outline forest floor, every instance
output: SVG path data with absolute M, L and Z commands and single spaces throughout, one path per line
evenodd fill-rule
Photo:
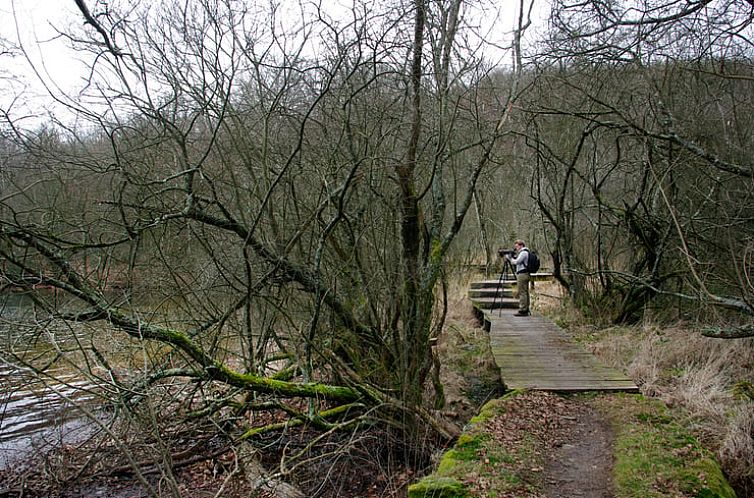
M 568 402 L 553 397 L 527 401 L 520 406 L 521 412 L 497 420 L 494 427 L 501 444 L 516 444 L 515 439 L 522 427 L 540 423 L 544 412 L 559 411 L 556 417 L 548 416 L 548 424 L 542 427 L 543 435 L 549 442 L 546 466 L 531 469 L 532 474 L 539 474 L 545 484 L 544 495 L 519 488 L 508 493 L 494 495 L 501 497 L 579 497 L 592 498 L 612 497 L 611 475 L 612 467 L 611 446 L 612 434 L 604 420 L 594 416 L 594 412 L 583 402 Z M 46 481 L 50 477 L 44 473 L 30 472 L 26 476 L 23 493 L 17 491 L 17 487 L 0 487 L 0 497 L 49 497 L 66 498 L 89 497 L 122 498 L 141 498 L 149 495 L 144 486 L 133 475 L 103 476 L 72 481 L 63 486 L 58 482 Z M 271 498 L 282 494 L 260 491 L 243 479 L 235 479 L 227 469 L 218 469 L 215 460 L 205 460 L 176 471 L 173 477 L 179 496 L 198 498 L 221 496 L 227 498 Z M 363 466 L 353 465 L 341 469 L 340 477 L 342 481 L 351 481 L 351 485 L 340 482 L 340 491 L 337 495 L 323 494 L 319 496 L 364 497 L 404 496 L 412 474 L 405 470 L 395 473 L 390 488 L 370 482 L 366 489 L 362 482 L 365 476 Z M 471 496 L 487 497 L 487 490 L 496 487 L 483 477 L 468 475 Z M 147 475 L 147 479 L 152 487 L 164 496 L 176 496 L 157 475 Z
M 738 475 L 739 498 L 750 496 L 754 464 L 751 418 L 742 417 L 743 441 L 738 454 L 727 453 L 722 442 L 736 427 L 729 419 L 735 413 L 752 413 L 752 401 L 730 394 L 736 378 L 751 378 L 754 341 L 721 344 L 695 344 L 679 331 L 604 329 L 591 326 L 571 327 L 575 338 L 612 366 L 628 371 L 640 383 L 646 396 L 610 394 L 559 395 L 533 392 L 505 393 L 485 334 L 462 303 L 454 303 L 436 349 L 443 365 L 441 374 L 446 402 L 443 415 L 466 431 L 454 448 L 437 452 L 434 464 L 413 465 L 385 452 L 388 434 L 377 431 L 363 435 L 358 441 L 329 441 L 323 446 L 349 445 L 349 450 L 330 458 L 327 447 L 294 475 L 297 486 L 268 490 L 257 488 L 258 481 L 249 478 L 242 462 L 248 460 L 230 447 L 224 453 L 215 439 L 207 438 L 191 456 L 175 460 L 172 472 L 146 472 L 139 478 L 129 471 L 114 471 L 124 460 L 97 448 L 102 456 L 90 461 L 94 447 L 69 445 L 32 458 L 0 473 L 0 498 L 30 497 L 67 498 L 79 497 L 140 498 L 145 496 L 255 498 L 320 496 L 326 498 L 405 498 L 410 484 L 433 472 L 453 477 L 463 484 L 470 497 L 562 498 L 632 496 L 676 497 L 699 496 L 703 490 L 724 488 L 707 462 L 715 451 L 729 475 Z M 710 407 L 725 399 L 724 415 L 694 411 L 680 389 L 695 371 L 681 360 L 703 366 L 707 356 L 728 366 L 741 365 L 741 371 L 726 370 L 725 390 L 716 391 L 709 381 L 686 387 L 698 399 L 702 391 Z M 276 443 L 287 450 L 297 443 L 292 435 Z M 672 346 L 672 362 L 657 352 L 658 347 Z M 455 461 L 448 471 L 444 463 L 451 453 Z M 268 458 L 275 459 L 273 443 L 266 450 Z M 703 496 L 734 496 L 723 493 Z
M 607 418 L 593 406 L 593 399 L 585 397 L 567 397 L 537 393 L 525 393 L 507 403 L 505 411 L 490 419 L 484 429 L 494 444 L 502 448 L 525 448 L 510 461 L 498 467 L 498 471 L 514 470 L 523 477 L 519 484 L 501 491 L 496 481 L 505 482 L 505 476 L 495 470 L 496 456 L 482 464 L 479 471 L 468 472 L 463 479 L 472 496 L 573 498 L 580 497 L 593 498 L 612 497 L 612 447 L 614 436 Z M 128 471 L 114 471 L 114 466 L 96 462 L 99 472 L 83 473 L 79 479 L 71 477 L 86 464 L 87 447 L 65 447 L 46 455 L 40 455 L 1 474 L 0 497 L 40 497 L 73 498 L 77 497 L 142 498 L 150 495 L 143 483 Z M 283 496 L 311 496 L 308 492 L 288 494 L 283 492 L 261 491 L 234 469 L 234 455 L 230 452 L 177 467 L 170 477 L 147 471 L 143 477 L 161 496 L 248 498 L 269 498 Z M 391 469 L 365 468 L 365 460 L 353 460 L 327 470 L 338 476 L 338 483 L 318 497 L 405 497 L 408 485 L 416 479 L 413 470 L 405 466 L 396 466 Z M 461 425 L 479 410 L 479 396 L 492 397 L 499 394 L 485 369 L 477 369 L 474 375 L 465 378 L 472 383 L 448 384 L 450 398 L 457 411 L 452 413 Z M 456 398 L 451 392 L 457 388 L 471 393 L 471 398 Z M 360 448 L 364 452 L 380 452 L 379 445 Z M 311 469 L 312 478 L 322 474 L 322 467 Z

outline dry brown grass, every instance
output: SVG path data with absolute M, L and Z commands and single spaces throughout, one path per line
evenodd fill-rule
M 754 496 L 754 401 L 736 393 L 735 384 L 754 380 L 754 339 L 723 340 L 707 338 L 683 324 L 663 327 L 651 324 L 638 327 L 613 327 L 596 330 L 584 325 L 573 327 L 575 334 L 585 340 L 589 348 L 605 362 L 626 371 L 639 386 L 644 395 L 659 398 L 671 407 L 680 408 L 701 440 L 717 453 L 724 470 L 734 486 L 746 496 Z
M 447 280 L 448 318 L 455 320 L 466 322 L 471 326 L 476 325 L 471 306 L 467 296 L 472 282 L 483 277 L 466 272 L 459 272 L 450 276 Z
M 563 305 L 566 295 L 565 291 L 560 284 L 554 281 L 538 281 L 533 284 L 531 293 L 532 301 L 532 307 L 536 310 L 546 313 L 555 313 L 561 316 L 569 314 L 569 307 Z
M 754 407 L 750 402 L 748 406 L 744 405 L 737 407 L 730 415 L 726 433 L 718 453 L 724 469 L 732 476 L 736 476 L 740 480 L 746 480 L 749 484 L 747 485 L 750 496 L 754 495 L 754 490 L 751 485 L 754 480 Z

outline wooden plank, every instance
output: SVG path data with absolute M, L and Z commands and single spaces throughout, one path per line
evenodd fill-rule
M 484 319 L 489 323 L 490 344 L 494 358 L 501 371 L 502 379 L 508 388 L 521 388 L 541 390 L 570 392 L 587 391 L 620 391 L 637 392 L 638 388 L 633 381 L 617 370 L 601 364 L 596 357 L 577 344 L 559 327 L 542 316 L 514 317 L 515 309 L 502 308 L 498 310 L 484 310 Z M 489 281 L 480 285 L 492 285 Z
M 633 384 L 632 382 L 621 378 L 612 378 L 600 376 L 594 376 L 574 374 L 570 375 L 546 376 L 530 376 L 520 371 L 517 375 L 512 374 L 508 374 L 505 379 L 506 383 L 517 381 L 521 381 L 534 382 L 538 381 L 545 382 L 597 382 L 620 383 L 626 383 Z
M 500 282 L 500 274 L 499 272 L 495 274 L 494 278 L 488 278 L 475 281 L 470 284 L 470 288 L 491 287 L 497 286 Z M 549 272 L 539 272 L 530 275 L 530 281 L 546 281 L 553 280 L 553 275 Z M 509 277 L 503 281 L 504 284 L 511 283 L 515 283 L 515 276 L 509 273 L 504 276 Z
M 588 385 L 552 384 L 530 383 L 532 384 L 509 385 L 509 389 L 524 389 L 554 392 L 568 393 L 587 392 L 597 391 L 606 392 L 623 392 L 634 393 L 638 391 L 634 387 L 630 386 L 623 387 L 623 386 L 604 385 L 593 383 Z

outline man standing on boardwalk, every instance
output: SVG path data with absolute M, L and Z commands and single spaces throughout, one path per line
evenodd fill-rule
M 514 242 L 514 248 L 515 252 L 513 255 L 509 254 L 505 256 L 515 269 L 517 285 L 517 290 L 519 301 L 519 310 L 513 316 L 530 316 L 529 306 L 530 302 L 529 293 L 529 288 L 530 276 L 528 266 L 529 252 L 523 240 L 519 239 Z

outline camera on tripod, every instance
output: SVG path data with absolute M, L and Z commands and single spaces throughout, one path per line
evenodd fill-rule
M 506 249 L 502 248 L 497 250 L 500 257 L 512 256 L 517 252 L 513 249 Z

